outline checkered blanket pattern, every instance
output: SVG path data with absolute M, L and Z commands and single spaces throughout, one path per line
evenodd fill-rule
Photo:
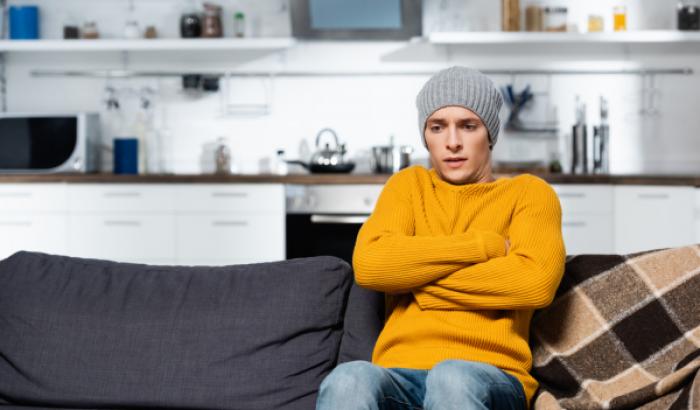
M 626 255 L 580 255 L 567 258 L 565 274 L 553 304 L 535 314 L 532 324 L 533 375 L 542 383 L 534 404 L 534 410 L 573 409 L 700 409 L 700 273 L 700 244 L 676 248 L 657 250 Z

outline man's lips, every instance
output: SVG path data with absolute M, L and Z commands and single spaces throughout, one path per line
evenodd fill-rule
M 452 157 L 444 159 L 444 161 L 448 167 L 453 168 L 458 168 L 462 166 L 466 161 L 467 159 L 463 157 Z

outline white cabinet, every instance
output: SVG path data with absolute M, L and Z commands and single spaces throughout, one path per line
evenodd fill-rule
M 4 258 L 19 250 L 30 250 L 81 257 L 156 264 L 220 265 L 281 260 L 285 258 L 285 206 L 284 185 L 278 184 L 57 184 L 0 184 L 0 258 Z
M 176 218 L 177 236 L 176 251 L 178 264 L 197 265 L 213 265 L 247 263 L 281 260 L 285 259 L 285 201 L 284 186 L 280 184 L 208 184 L 186 185 L 177 185 L 176 194 L 177 214 Z
M 654 249 L 687 245 L 695 242 L 695 234 L 694 229 L 696 193 L 694 187 L 642 186 L 616 186 L 615 191 L 615 253 L 628 253 Z
M 587 254 L 614 253 L 613 200 L 613 187 L 609 185 L 593 185 L 573 184 L 571 185 L 553 185 L 561 203 L 562 211 L 562 230 L 567 254 L 571 255 L 578 254 Z
M 5 258 L 20 250 L 26 250 L 57 254 L 65 254 L 67 250 L 67 213 L 66 186 L 62 184 L 33 184 L 0 184 L 0 260 Z

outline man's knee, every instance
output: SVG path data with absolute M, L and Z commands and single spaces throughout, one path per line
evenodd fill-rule
M 383 375 L 382 369 L 366 361 L 352 361 L 337 366 L 323 381 L 319 389 L 319 394 L 328 394 L 338 398 L 345 397 L 349 399 L 358 399 L 358 396 L 370 395 L 374 395 L 379 389 Z
M 500 370 L 490 365 L 477 362 L 473 362 L 457 360 L 446 360 L 433 367 L 428 374 L 426 382 L 426 389 L 433 395 L 438 397 L 442 396 L 449 397 L 459 396 L 464 397 L 471 397 L 483 401 L 488 401 L 490 385 L 495 376 L 494 372 L 500 372 Z

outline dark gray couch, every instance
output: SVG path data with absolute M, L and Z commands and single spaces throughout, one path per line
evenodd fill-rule
M 354 286 L 350 265 L 334 257 L 309 258 L 270 263 L 217 267 L 160 266 L 120 263 L 20 251 L 0 263 L 0 410 L 35 408 L 79 408 L 298 409 L 313 409 L 319 383 L 340 362 L 358 359 L 368 360 L 383 321 L 383 295 Z

